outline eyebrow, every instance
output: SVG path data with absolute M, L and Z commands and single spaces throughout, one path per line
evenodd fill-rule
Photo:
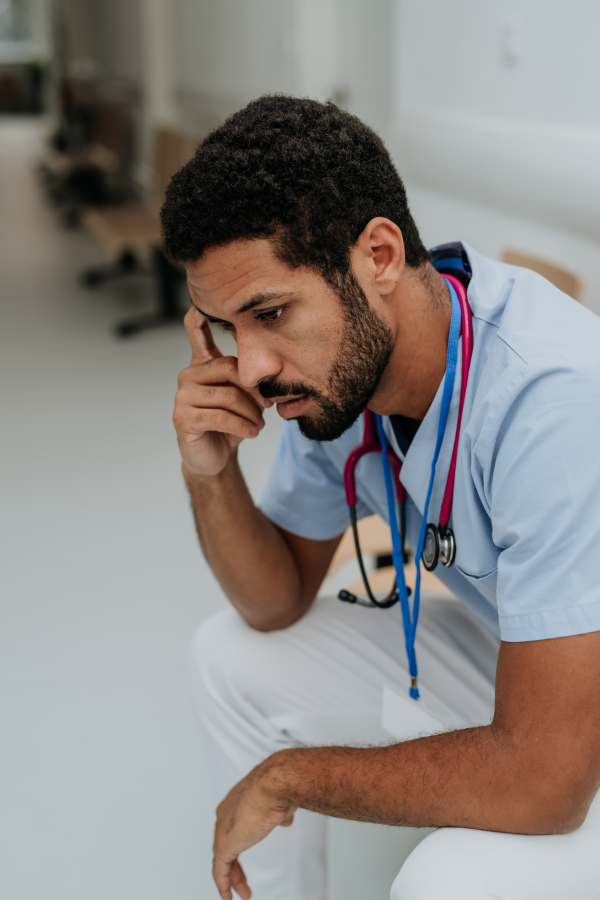
M 190 301 L 193 307 L 210 321 L 213 322 L 225 322 L 226 320 L 216 317 L 204 311 L 190 298 Z
M 236 314 L 241 314 L 262 305 L 273 302 L 283 300 L 288 300 L 298 295 L 291 292 L 262 292 L 256 294 L 250 299 L 243 304 L 236 310 Z
M 262 292 L 256 294 L 237 309 L 234 314 L 239 315 L 251 310 L 259 306 L 276 301 L 288 300 L 298 296 L 292 292 Z M 228 321 L 212 315 L 201 310 L 193 300 L 191 300 L 192 304 L 199 312 L 210 320 L 221 322 Z

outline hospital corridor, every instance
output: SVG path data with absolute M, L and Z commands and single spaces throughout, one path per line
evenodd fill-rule
M 452 20 L 441 0 L 375 0 L 375 14 L 357 0 L 225 0 L 109 0 L 6 0 L 0 14 L 0 899 L 12 900 L 220 900 L 211 873 L 216 791 L 190 684 L 190 647 L 202 623 L 231 604 L 200 550 L 172 419 L 178 373 L 190 364 L 192 350 L 182 321 L 191 301 L 182 267 L 166 261 L 157 212 L 172 174 L 191 158 L 204 137 L 244 105 L 266 93 L 330 101 L 362 119 L 384 139 L 406 185 L 410 208 L 426 248 L 461 240 L 482 256 L 536 270 L 595 314 L 600 314 L 600 123 L 596 99 L 600 69 L 590 37 L 600 25 L 596 3 L 551 1 L 542 29 L 533 28 L 541 4 L 501 2 L 488 16 L 472 0 L 460 0 Z M 327 900 L 385 900 L 403 861 L 433 829 L 389 827 L 337 818 L 328 821 L 326 843 Z M 274 405 L 258 438 L 240 443 L 240 467 L 253 499 L 259 503 L 272 470 L 283 422 Z M 378 520 L 364 537 L 365 560 L 376 590 L 389 591 L 393 575 L 389 529 Z M 320 589 L 321 597 L 363 588 L 349 531 Z M 237 355 L 234 336 L 213 323 L 212 336 L 224 355 Z M 553 71 L 559 37 L 570 75 Z M 586 27 L 569 30 L 574 5 Z M 466 51 L 454 68 L 452 42 Z M 475 64 L 484 72 L 479 86 L 471 73 Z M 372 616 L 400 615 L 395 608 Z

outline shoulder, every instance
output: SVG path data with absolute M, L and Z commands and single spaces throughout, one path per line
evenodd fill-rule
M 475 382 L 473 413 L 481 404 L 480 415 L 498 420 L 511 409 L 519 408 L 521 415 L 537 417 L 552 407 L 600 401 L 600 318 L 560 291 L 542 277 L 528 270 L 487 259 L 469 248 L 469 258 L 474 270 L 469 295 L 474 317 L 475 341 L 479 338 L 480 346 L 474 355 Z
M 469 297 L 475 320 L 495 328 L 495 337 L 526 364 L 537 371 L 554 370 L 557 365 L 584 372 L 600 374 L 600 318 L 565 294 L 541 276 L 527 269 L 494 261 L 467 247 L 473 275 L 469 290 Z

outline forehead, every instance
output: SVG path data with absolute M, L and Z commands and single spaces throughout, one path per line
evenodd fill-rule
M 254 239 L 234 242 L 207 250 L 200 260 L 186 264 L 189 285 L 199 306 L 214 315 L 239 307 L 256 295 L 297 292 L 312 289 L 326 290 L 326 282 L 315 272 L 305 267 L 292 268 L 277 258 L 268 239 Z
M 293 270 L 275 256 L 269 241 L 265 239 L 235 241 L 223 246 L 210 248 L 201 259 L 186 265 L 188 279 L 199 297 L 224 302 L 231 298 L 239 300 L 241 294 L 249 291 L 253 293 L 277 282 L 282 283 L 293 277 Z

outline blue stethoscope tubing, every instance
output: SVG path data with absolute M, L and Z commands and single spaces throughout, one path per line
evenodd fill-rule
M 441 402 L 436 443 L 432 462 L 429 482 L 415 557 L 417 574 L 414 592 L 413 607 L 411 612 L 404 572 L 404 556 L 396 510 L 393 485 L 388 452 L 388 443 L 381 415 L 376 416 L 377 429 L 382 449 L 381 455 L 392 540 L 392 557 L 395 570 L 399 601 L 402 614 L 405 643 L 411 681 L 409 696 L 415 700 L 419 700 L 418 679 L 418 669 L 415 648 L 416 633 L 420 608 L 421 560 L 425 539 L 429 505 L 434 483 L 436 467 L 446 428 L 453 392 L 457 363 L 461 321 L 461 308 L 454 286 L 447 280 L 451 298 L 452 309 L 447 351 L 445 379 Z M 468 372 L 463 372 L 463 378 L 468 377 Z

